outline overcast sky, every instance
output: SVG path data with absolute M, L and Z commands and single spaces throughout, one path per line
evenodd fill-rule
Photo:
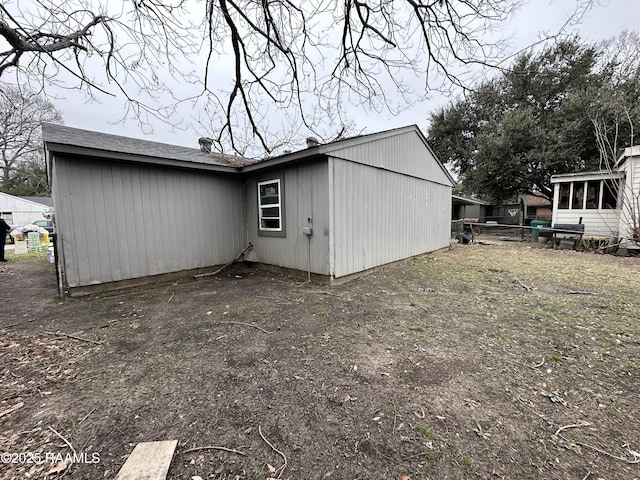
M 53 102 L 62 113 L 65 124 L 69 126 L 197 148 L 197 139 L 205 133 L 201 127 L 195 126 L 186 130 L 176 130 L 158 121 L 151 126 L 143 127 L 134 119 L 127 120 L 123 125 L 122 119 L 125 114 L 124 100 L 102 97 L 100 103 L 89 103 L 85 95 L 76 91 L 56 91 L 56 96 L 61 97 Z M 510 39 L 514 51 L 538 40 L 543 33 L 552 33 L 558 30 L 568 17 L 574 5 L 573 0 L 531 0 L 504 28 L 501 35 Z M 615 36 L 623 30 L 637 30 L 637 23 L 640 18 L 640 0 L 599 0 L 592 10 L 585 15 L 581 24 L 573 28 L 584 39 L 595 41 L 602 40 Z M 368 132 L 373 132 L 415 123 L 426 132 L 428 113 L 449 100 L 439 95 L 433 95 L 430 99 L 413 105 L 395 117 L 387 113 L 366 112 L 356 106 L 349 107 L 349 112 L 357 131 L 364 129 Z M 300 132 L 303 139 L 309 132 Z

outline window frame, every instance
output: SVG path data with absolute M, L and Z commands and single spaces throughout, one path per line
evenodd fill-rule
M 282 177 L 275 177 L 268 179 L 257 181 L 257 196 L 258 218 L 258 234 L 262 236 L 271 236 L 286 237 L 284 207 L 284 182 Z M 261 195 L 261 187 L 271 184 L 277 184 L 277 201 L 274 203 L 263 203 L 264 196 Z M 264 226 L 263 219 L 276 220 L 280 223 L 278 227 L 270 227 Z M 263 210 L 277 208 L 279 212 L 277 216 L 265 215 Z
M 589 210 L 596 210 L 601 209 L 601 198 L 602 180 L 588 180 L 584 183 L 586 183 L 584 205 L 584 209 Z M 595 188 L 595 195 L 591 196 L 594 192 L 594 186 Z
M 572 199 L 572 182 L 559 182 L 558 197 L 558 210 L 567 210 L 570 208 Z
M 572 181 L 571 206 L 570 210 L 585 210 L 586 185 L 586 181 Z
M 618 209 L 619 199 L 615 194 L 615 185 L 620 179 L 594 179 L 590 180 L 582 180 L 567 182 L 558 182 L 558 202 L 557 206 L 558 210 L 613 210 Z M 596 191 L 596 207 L 589 206 L 589 189 L 597 184 Z M 608 200 L 615 199 L 615 206 L 605 206 Z M 580 202 L 576 202 L 575 196 L 577 190 L 582 197 Z

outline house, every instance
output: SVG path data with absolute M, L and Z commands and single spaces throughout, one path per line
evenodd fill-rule
M 2 212 L 2 216 L 9 225 L 14 226 L 20 226 L 30 224 L 36 221 L 44 219 L 43 213 L 52 206 L 51 197 L 20 197 L 0 192 L 0 212 Z
M 253 246 L 244 259 L 304 273 L 329 281 L 339 280 L 384 264 L 448 246 L 450 238 L 451 193 L 454 181 L 436 157 L 417 125 L 321 144 L 311 142 L 306 149 L 253 163 L 241 158 L 210 154 L 205 151 L 76 129 L 59 125 L 44 124 L 43 134 L 55 211 L 59 289 L 79 294 L 97 285 L 110 288 L 176 272 L 191 273 L 230 262 L 249 243 Z
M 505 203 L 495 204 L 488 201 L 473 197 L 453 195 L 452 198 L 453 212 L 452 220 L 468 218 L 478 219 L 479 223 L 491 222 L 503 225 L 521 225 L 519 224 L 530 225 L 532 220 L 551 220 L 551 202 L 544 197 L 538 195 L 528 194 L 524 194 L 510 203 Z M 521 219 L 520 212 L 524 213 Z
M 554 186 L 553 224 L 584 224 L 585 235 L 619 239 L 623 246 L 637 249 L 640 236 L 640 146 L 634 146 L 623 150 L 613 168 L 603 171 L 573 173 L 552 176 L 551 181 Z
M 487 201 L 473 197 L 461 195 L 452 195 L 452 220 L 458 220 L 466 218 L 477 218 L 479 222 L 484 223 L 487 217 L 487 212 L 491 207 L 491 203 Z
M 537 220 L 550 221 L 552 216 L 552 202 L 544 196 L 531 194 L 526 194 L 521 196 L 521 203 L 524 214 L 524 225 L 530 225 L 533 220 Z

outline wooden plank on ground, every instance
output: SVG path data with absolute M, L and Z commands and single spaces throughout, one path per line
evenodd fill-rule
M 166 441 L 146 442 L 138 443 L 116 476 L 116 480 L 165 480 L 173 457 L 174 451 L 177 445 L 177 440 L 170 440 Z

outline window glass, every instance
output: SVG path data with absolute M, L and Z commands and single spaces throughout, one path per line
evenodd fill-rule
M 574 182 L 573 194 L 572 209 L 583 209 L 584 192 L 585 186 L 585 182 Z
M 602 206 L 603 209 L 617 209 L 617 197 L 618 185 L 615 180 L 603 180 Z
M 569 207 L 570 187 L 570 183 L 561 183 L 559 186 L 559 194 L 558 209 L 568 209 Z
M 586 208 L 588 209 L 595 209 L 599 208 L 600 182 L 599 180 L 595 181 L 587 181 Z
M 259 228 L 263 231 L 282 231 L 282 215 L 280 188 L 280 180 L 278 179 L 258 183 Z

